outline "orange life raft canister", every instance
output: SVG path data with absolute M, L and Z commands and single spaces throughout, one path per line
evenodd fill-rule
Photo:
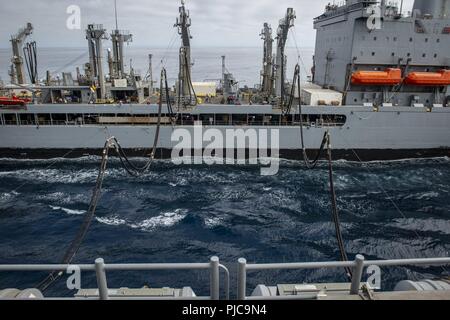
M 438 72 L 410 72 L 406 79 L 406 83 L 410 85 L 425 86 L 446 86 L 450 85 L 450 70 L 441 70 Z
M 381 85 L 392 86 L 400 84 L 402 81 L 402 73 L 401 69 L 395 68 L 390 68 L 385 71 L 358 71 L 353 73 L 352 78 L 352 84 L 359 85 Z

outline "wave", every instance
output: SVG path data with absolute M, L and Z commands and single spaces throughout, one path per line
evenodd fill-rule
M 206 218 L 204 219 L 204 223 L 206 227 L 212 229 L 223 225 L 223 218 L 216 217 L 214 218 Z
M 117 215 L 102 217 L 96 217 L 95 220 L 100 223 L 105 225 L 112 226 L 127 226 L 127 227 L 145 232 L 150 232 L 155 230 L 159 228 L 165 228 L 172 227 L 184 220 L 187 215 L 187 210 L 177 209 L 176 211 L 163 213 L 155 217 L 138 222 L 133 223 L 121 218 Z M 69 215 L 83 215 L 88 212 L 84 210 L 77 210 L 56 206 L 50 206 L 51 209 L 55 211 L 61 211 Z
M 133 224 L 128 225 L 134 229 L 138 229 L 142 231 L 152 231 L 159 227 L 163 227 L 166 228 L 171 227 L 175 225 L 184 220 L 187 215 L 187 210 L 178 209 L 173 212 L 168 212 L 152 218 Z
M 50 208 L 56 211 L 62 211 L 66 213 L 66 214 L 73 215 L 82 215 L 86 213 L 88 211 L 82 210 L 78 210 L 70 209 L 62 207 L 54 206 L 50 206 Z
M 3 193 L 0 194 L 0 201 L 8 201 L 13 199 L 19 195 L 21 195 L 18 192 L 12 191 L 11 192 Z

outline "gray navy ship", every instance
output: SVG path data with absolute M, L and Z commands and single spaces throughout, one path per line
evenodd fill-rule
M 145 77 L 124 68 L 124 44 L 132 41 L 132 33 L 117 28 L 110 33 L 101 25 L 90 24 L 86 30 L 90 58 L 83 70 L 77 69 L 76 76 L 64 72 L 61 78 L 53 79 L 49 71 L 44 81 L 39 80 L 35 66 L 37 57 L 35 43 L 24 43 L 33 30 L 31 23 L 11 38 L 13 54 L 11 70 L 11 83 L 0 87 L 0 153 L 2 157 L 31 158 L 76 157 L 101 153 L 106 140 L 112 136 L 117 138 L 126 152 L 141 157 L 152 145 L 155 135 L 159 132 L 156 157 L 168 158 L 177 142 L 172 141 L 172 133 L 178 128 L 194 133 L 195 126 L 218 129 L 225 137 L 227 129 L 279 130 L 280 156 L 284 158 L 303 158 L 302 149 L 316 154 L 325 132 L 331 133 L 335 158 L 368 161 L 424 157 L 450 157 L 450 0 L 416 0 L 412 12 L 405 15 L 398 5 L 380 1 L 347 0 L 342 6 L 328 4 L 322 15 L 313 20 L 317 34 L 311 82 L 300 84 L 288 81 L 285 47 L 288 35 L 295 22 L 295 12 L 291 7 L 280 21 L 275 37 L 270 25 L 265 23 L 261 36 L 265 43 L 260 85 L 254 88 L 240 88 L 233 75 L 227 71 L 224 58 L 221 86 L 193 82 L 191 78 L 191 17 L 183 1 L 176 24 L 181 38 L 178 80 L 173 88 L 163 90 L 164 83 L 158 88 L 154 85 L 150 54 L 149 73 Z M 105 51 L 102 43 L 111 39 L 112 49 Z M 158 101 L 164 104 L 160 114 Z M 252 148 L 246 139 L 245 149 Z M 31 83 L 27 83 L 25 66 Z M 300 143 L 304 129 L 304 145 Z

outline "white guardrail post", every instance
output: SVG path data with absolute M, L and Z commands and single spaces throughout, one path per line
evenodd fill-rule
M 245 258 L 240 258 L 238 261 L 238 300 L 245 300 L 246 298 L 246 268 L 247 262 Z
M 215 256 L 210 259 L 210 292 L 211 300 L 219 300 L 220 298 L 220 281 L 219 258 Z
M 103 259 L 99 258 L 100 259 L 95 260 L 95 268 L 97 280 L 97 283 L 99 291 L 99 296 L 100 300 L 108 300 L 108 289 L 106 275 L 105 268 L 105 264 Z
M 365 257 L 361 255 L 357 255 L 355 259 L 355 266 L 353 270 L 353 272 L 351 288 L 350 294 L 353 295 L 358 295 L 359 293 L 364 266 Z

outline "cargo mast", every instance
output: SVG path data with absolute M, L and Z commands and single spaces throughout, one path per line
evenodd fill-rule
M 192 39 L 189 28 L 191 25 L 191 20 L 189 16 L 189 11 L 186 10 L 185 5 L 185 0 L 182 0 L 181 3 L 182 4 L 179 8 L 180 15 L 176 22 L 175 27 L 177 27 L 179 35 L 181 35 L 182 45 L 180 48 L 179 57 L 179 71 L 177 92 L 178 96 L 178 104 L 185 106 L 195 104 L 195 101 L 193 101 L 194 93 L 193 95 L 191 76 L 191 53 L 190 40 Z
M 105 81 L 103 69 L 103 52 L 102 40 L 107 39 L 107 33 L 103 26 L 104 25 L 99 25 L 89 24 L 86 33 L 86 37 L 88 41 L 90 63 L 89 61 L 88 75 L 91 83 L 100 86 L 100 97 L 98 98 L 104 99 L 106 94 L 105 85 Z
M 276 58 L 275 93 L 277 98 L 284 96 L 285 92 L 286 70 L 286 61 L 285 48 L 288 36 L 289 29 L 294 26 L 294 22 L 296 17 L 293 8 L 288 8 L 285 18 L 280 21 L 277 33 L 277 54 Z
M 14 67 L 12 67 L 10 72 L 11 82 L 19 84 L 25 84 L 25 80 L 24 61 L 21 53 L 23 44 L 23 42 L 28 36 L 32 34 L 33 28 L 32 24 L 28 23 L 26 27 L 22 29 L 15 35 L 11 36 L 12 50 L 13 56 L 11 61 Z
M 264 41 L 264 50 L 263 61 L 262 78 L 261 91 L 262 95 L 266 98 L 270 97 L 273 93 L 273 43 L 274 41 L 272 35 L 272 28 L 268 23 L 264 23 L 264 27 L 261 33 L 261 37 Z
M 112 47 L 112 71 L 111 78 L 116 79 L 123 79 L 125 74 L 124 65 L 124 44 L 132 42 L 133 38 L 132 34 L 128 31 L 119 30 L 118 25 L 117 1 L 115 0 L 115 13 L 116 29 L 112 31 L 111 35 Z

